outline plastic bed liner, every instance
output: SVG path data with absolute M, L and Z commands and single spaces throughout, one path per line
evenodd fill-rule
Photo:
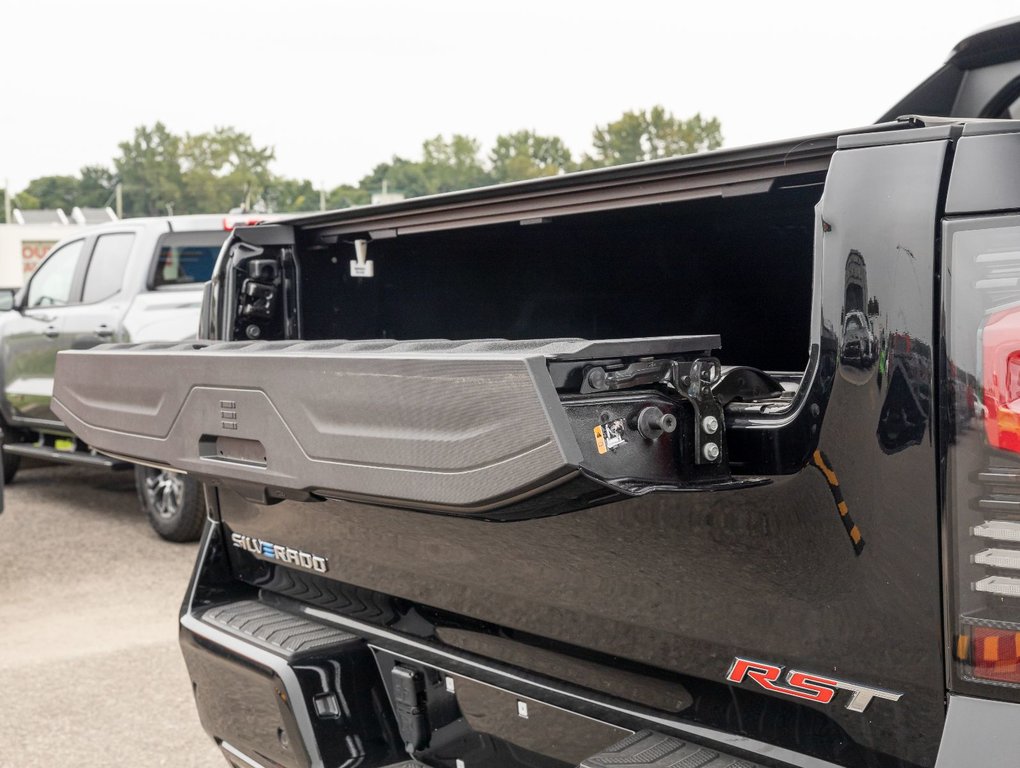
M 632 495 L 650 490 L 685 488 L 676 470 L 684 429 L 652 439 L 637 439 L 634 409 L 653 406 L 682 419 L 684 402 L 653 391 L 578 395 L 578 384 L 593 367 L 608 371 L 702 358 L 721 344 L 717 336 L 677 336 L 614 340 L 554 339 L 531 340 L 295 341 L 116 344 L 59 353 L 53 409 L 88 445 L 116 457 L 191 473 L 203 479 L 232 486 L 254 500 L 343 498 L 456 513 L 481 513 L 515 505 L 550 491 L 546 506 L 585 506 L 613 491 Z M 605 438 L 599 443 L 592 431 L 605 421 Z M 595 481 L 595 488 L 573 483 L 580 479 Z M 710 480 L 726 483 L 717 470 Z

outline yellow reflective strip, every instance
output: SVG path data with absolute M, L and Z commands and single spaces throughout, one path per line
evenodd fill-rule
M 968 659 L 969 642 L 969 636 L 962 634 L 958 636 L 957 642 L 956 655 L 958 660 L 965 661 Z
M 839 482 L 836 475 L 825 463 L 819 450 L 816 450 L 814 454 L 814 459 L 815 463 L 822 471 L 826 478 L 828 483 L 833 486 L 838 486 Z
M 855 544 L 860 543 L 862 537 L 858 527 L 854 525 L 849 532 L 852 539 Z
M 845 502 L 842 501 L 837 504 L 837 507 L 841 516 L 846 516 L 848 513 L 848 508 Z

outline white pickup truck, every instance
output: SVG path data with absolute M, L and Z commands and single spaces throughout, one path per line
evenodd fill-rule
M 205 215 L 130 219 L 97 226 L 59 242 L 19 292 L 0 291 L 0 345 L 0 415 L 4 436 L 4 482 L 13 481 L 23 457 L 127 469 L 130 463 L 97 454 L 73 436 L 50 409 L 57 351 L 88 348 L 108 342 L 185 340 L 196 336 L 204 286 L 211 274 L 223 241 L 238 220 L 234 217 Z M 154 529 L 165 539 L 181 541 L 197 539 L 204 520 L 204 505 L 196 482 L 186 475 L 135 465 L 138 498 Z

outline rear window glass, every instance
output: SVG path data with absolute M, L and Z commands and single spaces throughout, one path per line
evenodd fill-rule
M 169 233 L 161 237 L 157 246 L 155 269 L 152 284 L 155 289 L 164 286 L 185 285 L 206 282 L 211 278 L 215 263 L 223 242 L 229 233 L 225 231 L 214 231 L 210 232 L 181 232 Z

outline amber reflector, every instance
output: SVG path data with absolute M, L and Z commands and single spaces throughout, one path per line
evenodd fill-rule
M 1010 683 L 1020 683 L 1020 631 L 994 629 L 983 627 L 973 627 L 971 631 L 971 660 L 973 677 L 980 679 Z

